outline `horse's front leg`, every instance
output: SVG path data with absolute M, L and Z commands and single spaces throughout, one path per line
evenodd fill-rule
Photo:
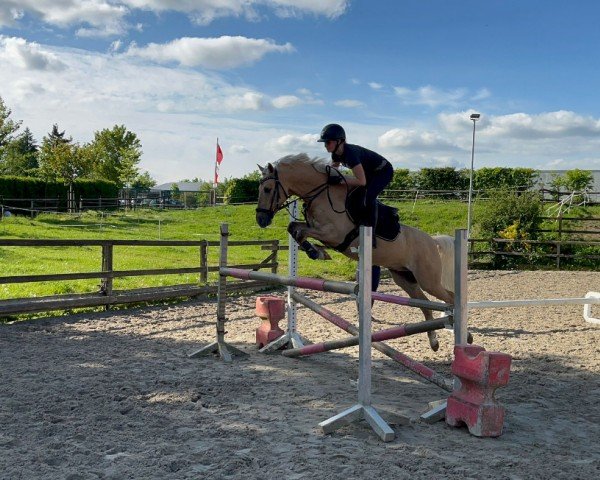
M 327 260 L 331 258 L 327 253 L 323 247 L 313 244 L 307 240 L 308 236 L 312 236 L 315 234 L 309 226 L 303 222 L 297 222 L 293 221 L 288 226 L 288 232 L 298 244 L 300 249 L 306 252 L 309 257 L 314 260 Z

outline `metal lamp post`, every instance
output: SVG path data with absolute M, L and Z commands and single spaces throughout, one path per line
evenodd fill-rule
M 475 137 L 476 127 L 476 123 L 480 118 L 480 113 L 474 113 L 470 115 L 470 120 L 473 121 L 472 149 L 471 156 L 471 162 L 469 182 L 468 203 L 467 233 L 467 238 L 470 238 L 470 234 L 472 218 L 472 202 L 473 182 L 474 160 Z

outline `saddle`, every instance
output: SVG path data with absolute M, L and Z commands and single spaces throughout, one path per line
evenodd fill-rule
M 345 207 L 348 216 L 352 222 L 356 225 L 354 229 L 349 232 L 343 242 L 333 249 L 341 252 L 345 251 L 354 239 L 358 237 L 360 223 L 363 218 L 365 213 L 364 196 L 365 191 L 364 187 L 356 187 L 348 194 Z M 377 223 L 374 233 L 375 236 L 384 240 L 391 241 L 395 240 L 400 233 L 401 227 L 399 220 L 398 210 L 394 208 L 377 201 Z

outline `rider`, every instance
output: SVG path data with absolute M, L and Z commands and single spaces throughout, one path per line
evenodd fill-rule
M 393 175 L 393 167 L 389 161 L 377 153 L 357 145 L 346 143 L 346 135 L 344 129 L 338 124 L 327 124 L 322 130 L 318 142 L 324 142 L 327 152 L 331 153 L 333 167 L 337 168 L 340 164 L 352 170 L 354 176 L 329 175 L 328 183 L 332 185 L 345 181 L 349 187 L 365 187 L 364 207 L 365 205 L 364 217 L 360 223 L 375 228 L 377 224 L 377 197 L 387 186 L 391 182 Z M 373 266 L 373 291 L 379 282 L 379 266 Z M 375 248 L 375 234 L 373 234 L 374 244 Z
M 349 176 L 331 175 L 328 180 L 328 184 L 337 184 L 345 181 L 349 187 L 365 187 L 365 215 L 360 223 L 375 228 L 377 223 L 377 210 L 376 205 L 377 197 L 387 186 L 391 182 L 393 174 L 393 168 L 389 161 L 377 153 L 360 146 L 347 143 L 344 129 L 339 124 L 328 124 L 322 129 L 319 142 L 324 142 L 326 150 L 332 155 L 332 166 L 336 168 L 341 164 L 352 170 L 354 177 Z

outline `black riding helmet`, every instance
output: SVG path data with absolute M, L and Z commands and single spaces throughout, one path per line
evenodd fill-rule
M 336 140 L 334 141 L 342 140 L 346 140 L 346 135 L 344 129 L 338 124 L 329 124 L 322 128 L 320 138 L 317 142 L 325 142 L 331 140 Z

